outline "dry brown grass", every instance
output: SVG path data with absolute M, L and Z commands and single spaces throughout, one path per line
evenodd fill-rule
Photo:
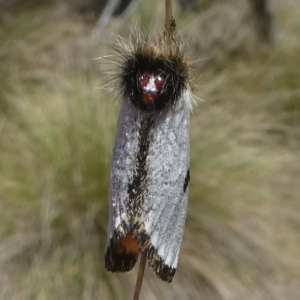
M 181 253 L 178 271 L 172 284 L 161 283 L 149 269 L 142 290 L 142 299 L 251 299 L 298 300 L 300 296 L 300 186 L 300 73 L 297 63 L 300 59 L 300 11 L 297 0 L 272 2 L 272 10 L 276 18 L 277 44 L 272 48 L 254 49 L 229 37 L 235 36 L 243 23 L 243 5 L 239 16 L 224 27 L 224 17 L 212 19 L 211 15 L 219 6 L 212 7 L 198 15 L 178 16 L 178 26 L 187 38 L 204 50 L 198 55 L 199 48 L 190 49 L 194 59 L 208 59 L 208 64 L 197 63 L 195 73 L 198 95 L 203 99 L 194 110 L 191 130 L 192 140 L 191 187 L 187 226 Z M 77 16 L 66 14 L 56 7 L 36 9 L 6 20 L 0 31 L 0 252 L 0 299 L 131 299 L 136 272 L 120 275 L 106 273 L 103 266 L 107 216 L 107 188 L 109 161 L 118 109 L 118 103 L 106 90 L 96 89 L 105 82 L 105 66 L 91 59 L 106 54 L 102 46 L 108 46 L 107 33 L 100 32 L 96 41 L 92 28 Z M 159 4 L 154 13 L 149 15 L 151 5 L 145 2 L 125 25 L 119 21 L 112 22 L 108 31 L 118 32 L 125 31 L 136 22 L 154 30 L 162 26 L 163 12 Z M 215 41 L 222 37 L 222 43 L 214 42 L 203 47 L 204 41 L 213 41 L 210 26 L 216 28 Z M 240 13 L 238 8 L 233 12 L 229 8 L 233 6 L 231 1 L 223 12 Z M 229 28 L 231 33 L 224 38 L 222 31 Z M 221 45 L 216 53 L 212 44 Z M 210 23 L 206 32 L 201 26 Z

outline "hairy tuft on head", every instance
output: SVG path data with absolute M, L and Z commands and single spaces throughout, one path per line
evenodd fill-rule
M 191 82 L 191 63 L 185 52 L 185 45 L 182 39 L 178 37 L 174 37 L 170 39 L 164 36 L 160 38 L 155 42 L 150 41 L 147 35 L 135 30 L 131 32 L 128 40 L 121 37 L 116 37 L 116 44 L 112 49 L 112 56 L 114 67 L 110 81 L 114 90 L 118 90 L 119 94 L 130 99 L 135 106 L 140 109 L 148 112 L 159 111 L 170 105 L 174 104 L 181 96 L 184 90 L 190 90 Z M 139 82 L 146 84 L 145 78 L 148 78 L 150 93 L 141 93 L 141 86 L 139 86 Z M 163 85 L 158 86 L 153 85 L 157 78 Z M 156 93 L 153 92 L 157 86 Z M 152 83 L 152 91 L 150 87 Z

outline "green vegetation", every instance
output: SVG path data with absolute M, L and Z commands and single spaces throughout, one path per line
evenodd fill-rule
M 0 26 L 0 264 L 0 299 L 131 299 L 136 271 L 123 275 L 106 273 L 103 266 L 103 254 L 106 241 L 108 182 L 110 158 L 119 105 L 115 96 L 105 89 L 107 65 L 93 58 L 105 55 L 113 39 L 106 41 L 107 32 L 124 32 L 137 22 L 146 28 L 162 30 L 163 10 L 160 4 L 153 13 L 146 0 L 128 21 L 115 20 L 95 41 L 92 26 L 77 15 L 61 13 L 57 5 L 32 9 L 5 19 Z M 171 286 L 161 282 L 148 269 L 142 292 L 142 299 L 299 299 L 300 295 L 300 102 L 300 43 L 299 39 L 300 9 L 297 0 L 274 1 L 273 10 L 278 34 L 275 46 L 254 49 L 244 44 L 212 52 L 211 60 L 198 55 L 197 46 L 202 37 L 197 30 L 197 23 L 206 17 L 205 13 L 191 15 L 191 19 L 185 14 L 177 20 L 178 26 L 192 42 L 189 48 L 194 59 L 205 58 L 204 64 L 196 63 L 195 72 L 197 95 L 202 99 L 194 109 L 192 118 L 191 139 L 192 149 L 190 197 L 187 225 L 177 274 Z

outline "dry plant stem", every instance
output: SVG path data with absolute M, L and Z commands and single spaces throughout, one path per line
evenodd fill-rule
M 167 41 L 170 45 L 171 46 L 173 39 L 173 37 L 176 27 L 175 19 L 173 18 L 172 11 L 172 0 L 165 0 L 165 29 L 164 36 Z
M 141 256 L 139 268 L 137 279 L 135 287 L 135 291 L 134 293 L 133 300 L 139 300 L 139 297 L 143 280 L 144 273 L 145 269 L 146 261 L 147 258 L 146 253 L 142 253 Z
M 167 34 L 170 35 L 172 34 L 172 24 L 173 20 L 172 11 L 172 4 L 171 0 L 165 0 L 165 29 Z

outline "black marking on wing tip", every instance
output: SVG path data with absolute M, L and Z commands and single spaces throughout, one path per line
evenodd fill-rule
M 144 228 L 144 224 L 141 222 L 137 222 L 133 229 L 133 234 L 137 241 L 142 252 L 146 253 L 148 261 L 149 266 L 153 269 L 157 276 L 162 280 L 170 283 L 175 275 L 176 269 L 164 263 L 164 261 L 162 257 L 158 255 L 158 249 L 152 245 L 151 240 L 149 236 L 146 232 Z
M 128 252 L 120 243 L 121 239 L 126 236 L 129 232 L 129 225 L 124 220 L 118 227 L 118 228 L 114 230 L 113 235 L 109 242 L 109 244 L 106 250 L 105 257 L 105 266 L 106 270 L 113 272 L 127 272 L 131 270 L 135 265 L 138 257 L 138 253 Z
M 183 192 L 184 190 L 184 194 L 189 184 L 190 178 L 190 172 L 188 168 L 188 170 L 184 181 Z
M 138 256 L 137 253 L 130 252 L 126 252 L 123 248 L 120 247 L 116 249 L 112 250 L 112 248 L 108 247 L 106 251 L 105 258 L 105 266 L 106 270 L 113 272 L 127 272 L 131 270 L 135 265 L 137 261 Z
M 156 274 L 160 279 L 169 283 L 171 283 L 175 274 L 176 270 L 176 268 L 173 268 L 163 263 L 163 262 L 162 258 L 157 255 L 155 263 L 151 265 L 149 256 L 148 255 L 149 265 L 152 267 Z

